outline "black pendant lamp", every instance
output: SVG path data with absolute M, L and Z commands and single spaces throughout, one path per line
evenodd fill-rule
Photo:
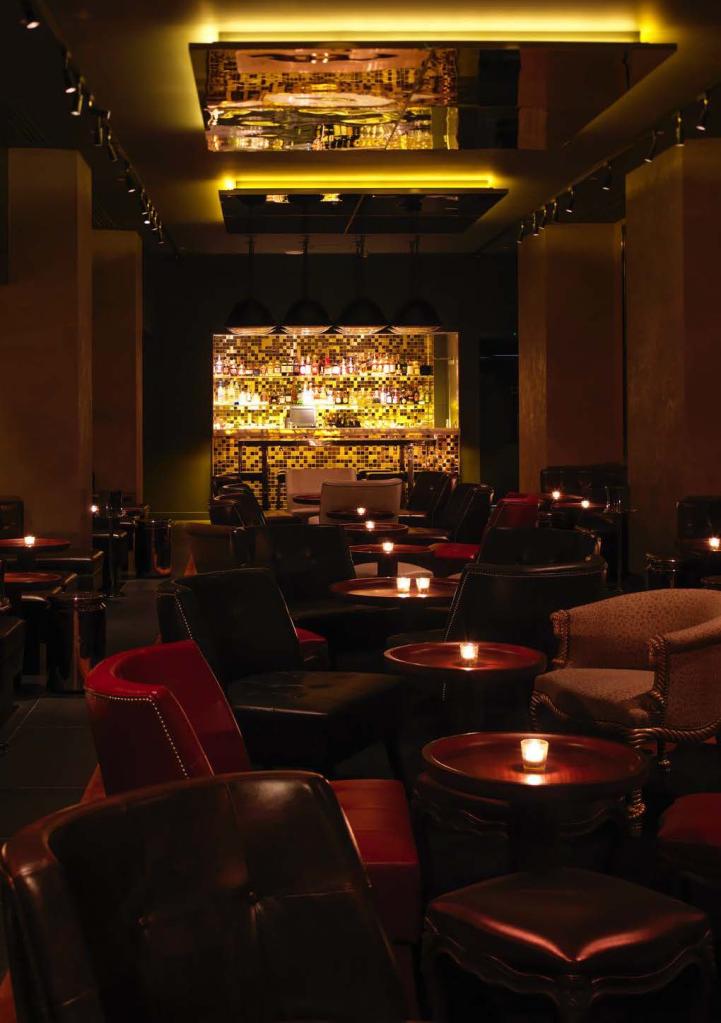
M 308 236 L 303 241 L 302 285 L 301 298 L 295 301 L 287 311 L 283 324 L 283 331 L 293 335 L 308 336 L 319 335 L 330 329 L 331 324 L 330 319 L 324 307 L 317 301 L 308 297 Z
M 365 254 L 365 240 L 363 236 L 359 236 L 356 241 L 356 251 L 354 262 L 356 296 L 344 309 L 336 324 L 337 331 L 342 335 L 359 337 L 380 332 L 387 327 L 387 319 L 377 304 L 372 300 L 363 294 L 363 273 Z
M 396 334 L 419 333 L 435 333 L 442 329 L 440 318 L 435 308 L 427 300 L 420 297 L 421 285 L 419 278 L 419 260 L 420 236 L 416 235 L 410 246 L 410 287 L 411 297 L 397 312 L 390 330 Z
M 249 235 L 248 242 L 248 296 L 235 304 L 228 317 L 225 326 L 226 332 L 238 336 L 255 336 L 272 334 L 276 329 L 276 323 L 267 307 L 253 297 L 254 243 L 253 237 Z

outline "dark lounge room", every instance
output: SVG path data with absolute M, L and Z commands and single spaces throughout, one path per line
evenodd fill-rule
M 721 466 L 718 269 L 721 264 L 721 7 L 716 0 L 519 0 L 490 2 L 266 0 L 2 0 L 0 25 L 0 1023 L 710 1023 L 721 1018 Z

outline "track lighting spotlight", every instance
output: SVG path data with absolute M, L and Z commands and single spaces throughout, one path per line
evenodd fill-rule
M 545 230 L 547 225 L 548 217 L 548 210 L 546 205 L 544 205 L 541 211 L 538 223 L 539 230 Z
M 107 123 L 111 112 L 97 109 L 94 112 L 95 122 L 92 134 L 94 147 L 104 147 L 107 141 L 109 129 Z
M 706 124 L 709 112 L 710 102 L 710 93 L 706 91 L 701 100 L 701 109 L 695 125 L 696 130 L 700 132 L 704 132 L 708 129 Z
M 575 186 L 571 186 L 565 206 L 565 212 L 568 214 L 573 214 L 575 206 Z
M 538 236 L 539 234 L 538 218 L 535 210 L 532 216 L 532 236 Z
M 681 112 L 679 109 L 674 116 L 674 143 L 675 147 L 683 147 L 685 143 L 683 124 L 683 117 Z
M 72 95 L 72 102 L 70 110 L 72 116 L 80 117 L 83 112 L 85 101 L 85 92 L 82 78 L 78 78 L 75 91 Z
M 601 186 L 602 190 L 609 193 L 613 187 L 613 172 L 611 163 L 607 162 L 605 165 L 605 171 Z
M 648 153 L 643 157 L 643 162 L 650 164 L 656 155 L 657 145 L 659 132 L 654 127 L 651 134 L 651 144 Z
M 78 77 L 71 64 L 71 54 L 66 51 L 64 61 L 63 77 L 64 81 L 64 90 L 66 94 L 71 95 L 77 92 L 78 86 Z
M 158 233 L 161 231 L 161 223 L 157 211 L 153 208 L 151 212 L 151 231 Z
M 108 128 L 106 140 L 106 148 L 109 158 L 112 163 L 118 162 L 119 158 L 118 152 L 113 140 L 112 130 Z
M 163 230 L 161 225 L 159 226 L 158 231 L 157 241 L 159 245 L 165 245 L 165 239 Z
M 525 220 L 521 220 L 520 225 L 519 232 L 517 238 L 517 244 L 521 245 L 525 237 L 526 231 L 526 227 Z
M 137 182 L 133 175 L 129 164 L 126 163 L 126 168 L 124 178 L 127 191 L 131 194 L 137 192 Z
M 551 205 L 551 219 L 553 223 L 558 223 L 560 219 L 560 213 L 559 202 L 557 198 L 554 198 Z
M 148 200 L 146 193 L 143 191 L 140 196 L 140 200 L 142 221 L 145 225 L 150 225 L 152 222 L 152 217 L 151 206 Z
M 21 3 L 23 14 L 19 23 L 29 30 L 37 29 L 41 23 L 31 3 L 27 2 Z

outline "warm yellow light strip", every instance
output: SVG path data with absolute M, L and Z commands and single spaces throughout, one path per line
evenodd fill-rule
M 375 174 L 361 173 L 344 175 L 331 171 L 321 177 L 316 173 L 306 174 L 295 172 L 268 172 L 256 177 L 245 175 L 235 178 L 228 175 L 218 182 L 218 190 L 250 193 L 337 192 L 341 193 L 370 191 L 381 192 L 409 191 L 426 192 L 436 189 L 440 191 L 490 189 L 499 187 L 491 175 L 467 174 L 451 172 L 437 177 L 408 173 L 401 175 L 382 173 Z
M 264 43 L 321 43 L 352 42 L 357 45 L 361 42 L 422 42 L 468 43 L 481 42 L 526 43 L 546 42 L 603 43 L 641 42 L 641 32 L 635 29 L 607 30 L 591 31 L 578 29 L 565 31 L 553 30 L 537 31 L 507 30 L 491 31 L 458 31 L 438 30 L 430 33 L 408 30 L 400 31 L 389 29 L 371 31 L 367 30 L 331 31 L 325 27 L 312 31 L 265 31 L 251 32 L 244 30 L 215 32 L 211 29 L 202 30 L 195 42 Z

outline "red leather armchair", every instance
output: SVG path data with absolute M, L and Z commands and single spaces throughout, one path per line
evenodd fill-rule
M 112 656 L 93 669 L 86 680 L 85 695 L 106 792 L 111 795 L 158 783 L 252 770 L 241 732 L 220 685 L 195 642 L 186 641 L 140 648 Z M 381 919 L 403 962 L 405 976 L 411 960 L 408 947 L 418 941 L 421 927 L 420 870 L 405 794 L 400 782 L 379 779 L 338 781 L 331 783 L 354 837 L 370 879 Z

